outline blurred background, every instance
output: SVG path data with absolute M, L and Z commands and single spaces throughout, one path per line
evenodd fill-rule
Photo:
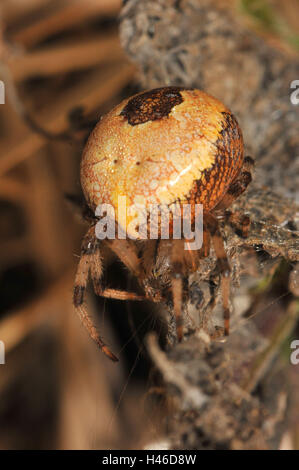
M 117 301 L 104 301 L 91 295 L 88 302 L 105 339 L 120 359 L 120 364 L 112 364 L 97 350 L 78 320 L 72 306 L 72 291 L 74 275 L 80 252 L 80 241 L 87 227 L 81 222 L 80 211 L 74 202 L 81 197 L 79 167 L 82 148 L 90 131 L 101 116 L 121 100 L 140 89 L 137 70 L 121 48 L 118 31 L 118 18 L 122 0 L 0 0 L 0 79 L 4 81 L 6 89 L 6 103 L 0 107 L 0 339 L 5 345 L 5 365 L 0 365 L 0 449 L 51 449 L 138 448 L 147 440 L 156 438 L 156 418 L 152 408 L 148 417 L 145 393 L 151 380 L 150 363 L 142 345 L 143 335 L 151 328 L 163 328 L 152 305 L 137 306 Z M 257 0 L 238 1 L 238 13 L 250 27 L 283 49 L 297 53 L 299 47 L 298 24 L 299 1 Z M 128 281 L 124 268 L 107 253 L 105 259 L 107 270 L 106 280 L 110 285 L 126 288 Z

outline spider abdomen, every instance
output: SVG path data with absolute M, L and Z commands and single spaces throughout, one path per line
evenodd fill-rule
M 231 183 L 239 173 L 243 162 L 243 144 L 242 133 L 234 116 L 221 102 L 200 90 L 175 87 L 165 87 L 138 94 L 124 101 L 105 116 L 98 124 L 91 135 L 84 151 L 81 166 L 81 183 L 88 204 L 94 210 L 101 202 L 113 205 L 118 220 L 118 203 L 120 195 L 126 199 L 127 206 L 142 204 L 147 208 L 154 204 L 170 206 L 174 203 L 202 203 L 205 211 L 210 211 L 221 200 Z M 127 225 L 131 222 L 128 216 Z

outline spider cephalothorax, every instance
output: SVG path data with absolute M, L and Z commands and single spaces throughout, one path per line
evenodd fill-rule
M 181 340 L 183 333 L 181 313 L 184 294 L 184 281 L 190 272 L 196 271 L 200 258 L 209 254 L 211 239 L 218 261 L 217 265 L 221 280 L 225 327 L 225 334 L 229 333 L 229 292 L 230 270 L 218 224 L 218 218 L 223 217 L 240 226 L 245 236 L 248 231 L 249 219 L 245 216 L 238 218 L 226 210 L 245 189 L 251 180 L 250 170 L 253 162 L 250 157 L 244 158 L 242 133 L 234 116 L 221 102 L 199 90 L 176 87 L 165 87 L 140 93 L 124 101 L 105 116 L 94 129 L 85 148 L 81 164 L 81 183 L 88 206 L 94 213 L 100 204 L 108 204 L 113 208 L 116 227 L 121 225 L 126 238 L 117 236 L 112 240 L 98 240 L 96 236 L 96 216 L 82 243 L 82 250 L 74 288 L 74 303 L 83 322 L 104 353 L 112 359 L 117 360 L 97 333 L 84 307 L 84 293 L 90 271 L 95 291 L 98 295 L 120 299 L 142 300 L 146 298 L 156 302 L 171 301 L 176 319 L 178 339 Z M 124 199 L 127 207 L 143 204 L 147 211 L 155 205 L 159 207 L 178 207 L 182 213 L 185 205 L 190 205 L 190 222 L 194 227 L 195 206 L 201 203 L 203 210 L 203 244 L 200 250 L 186 250 L 185 240 L 172 238 L 172 218 L 169 223 L 170 240 L 162 240 L 162 228 L 160 218 L 158 224 L 157 239 L 143 240 L 141 244 L 127 237 L 132 236 L 134 217 L 130 212 L 125 219 L 121 216 L 118 204 L 120 196 Z M 143 296 L 129 292 L 105 288 L 102 284 L 102 264 L 100 250 L 100 243 L 106 243 L 111 249 L 137 278 L 144 292 Z M 156 262 L 164 263 L 157 271 Z

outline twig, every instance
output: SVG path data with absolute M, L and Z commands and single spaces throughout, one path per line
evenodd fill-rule
M 119 11 L 121 4 L 121 0 L 71 0 L 73 1 L 61 2 L 59 4 L 59 8 L 50 14 L 47 14 L 44 18 L 40 18 L 31 24 L 23 28 L 19 31 L 12 35 L 11 40 L 19 42 L 28 47 L 33 45 L 51 35 L 56 34 L 79 23 L 82 24 L 83 22 L 101 15 L 113 15 Z
M 208 399 L 206 395 L 202 393 L 200 389 L 191 385 L 187 381 L 183 375 L 179 373 L 178 368 L 168 359 L 166 355 L 159 347 L 155 333 L 150 333 L 147 338 L 147 343 L 150 354 L 155 364 L 162 373 L 165 379 L 166 383 L 174 385 L 181 391 L 186 408 L 201 408 Z
M 51 140 L 71 140 L 71 134 L 67 132 L 57 133 L 51 132 L 40 126 L 36 120 L 32 118 L 28 111 L 23 104 L 22 100 L 20 98 L 16 87 L 10 71 L 6 64 L 2 63 L 0 66 L 0 75 L 4 81 L 6 88 L 6 92 L 9 100 L 13 107 L 16 112 L 32 131 L 37 133 L 46 139 Z
M 63 297 L 65 302 L 67 298 L 72 285 L 72 277 L 71 273 L 66 274 L 56 281 L 48 288 L 46 292 L 42 292 L 37 299 L 24 307 L 14 312 L 11 312 L 9 316 L 0 321 L 0 338 L 4 341 L 6 353 L 10 352 L 17 345 L 33 330 L 39 326 L 43 322 L 48 322 L 53 323 L 57 320 L 54 315 L 58 305 Z
M 26 53 L 22 55 L 12 55 L 8 58 L 7 62 L 14 80 L 19 81 L 34 76 L 48 76 L 82 69 L 94 66 L 103 63 L 107 63 L 116 62 L 125 58 L 116 34 L 113 33 L 105 36 L 100 35 L 68 44 L 61 43 L 55 46 L 44 48 L 40 50 Z
M 117 65 L 111 66 L 104 71 L 96 71 L 90 74 L 86 80 L 66 91 L 62 99 L 58 100 L 44 111 L 40 113 L 39 119 L 40 127 L 49 129 L 49 132 L 62 133 L 68 126 L 67 116 L 74 107 L 83 107 L 87 113 L 95 110 L 118 93 L 129 81 L 133 76 L 135 72 L 135 68 L 127 63 L 121 63 Z M 27 135 L 21 143 L 17 142 L 13 147 L 10 142 L 6 148 L 2 146 L 2 151 L 3 155 L 0 161 L 0 174 L 5 173 L 31 156 L 41 148 L 46 142 L 40 135 L 31 133 Z
M 277 326 L 270 340 L 270 344 L 256 359 L 253 366 L 250 370 L 249 377 L 245 380 L 241 386 L 245 390 L 249 393 L 253 391 L 260 380 L 268 369 L 270 364 L 279 351 L 282 344 L 291 333 L 293 330 L 299 318 L 299 310 L 297 302 L 293 301 L 289 306 L 285 316 L 282 319 Z

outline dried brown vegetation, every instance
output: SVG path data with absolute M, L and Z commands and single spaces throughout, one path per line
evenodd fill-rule
M 120 45 L 117 23 L 121 0 L 2 0 L 0 7 L 0 79 L 6 83 L 6 104 L 0 106 L 0 292 L 0 338 L 6 346 L 6 365 L 0 365 L 0 448 L 136 448 L 149 441 L 157 441 L 160 433 L 175 448 L 278 448 L 283 436 L 288 436 L 288 445 L 298 448 L 298 400 L 294 393 L 298 384 L 298 366 L 289 366 L 289 342 L 298 332 L 298 231 L 294 196 L 298 183 L 298 109 L 289 102 L 289 83 L 298 77 L 298 57 L 295 49 L 272 29 L 267 31 L 251 17 L 230 7 L 236 3 L 223 0 L 127 0 L 122 10 L 120 32 L 123 50 Z M 190 337 L 181 345 L 175 345 L 175 328 L 171 316 L 156 306 L 144 304 L 126 306 L 121 302 L 102 302 L 90 297 L 88 306 L 99 322 L 106 338 L 114 338 L 113 348 L 122 361 L 117 368 L 105 359 L 91 342 L 75 315 L 71 302 L 74 275 L 81 238 L 85 229 L 64 195 L 80 195 L 79 164 L 84 141 L 100 115 L 139 88 L 144 88 L 170 84 L 195 86 L 215 95 L 234 111 L 243 129 L 247 150 L 257 161 L 253 186 L 235 205 L 236 210 L 247 210 L 253 222 L 249 238 L 242 239 L 226 226 L 227 247 L 233 270 L 233 331 L 227 343 L 212 342 L 204 335 L 193 334 L 199 321 L 217 322 L 218 308 L 211 299 L 218 297 L 219 285 L 213 274 L 215 263 L 213 255 L 202 262 L 200 271 L 190 280 L 191 294 L 187 315 Z M 165 318 L 169 329 L 168 346 L 163 352 L 152 335 L 146 343 L 155 368 L 148 381 L 149 360 L 142 344 L 142 335 L 155 324 L 156 332 L 167 330 L 160 318 Z M 129 282 L 125 270 L 105 252 L 108 266 L 107 282 L 126 289 Z M 270 3 L 296 31 L 294 8 L 298 7 L 297 0 Z M 132 311 L 134 322 L 133 331 L 128 326 L 128 309 Z M 150 410 L 149 417 L 139 420 L 142 409 Z

